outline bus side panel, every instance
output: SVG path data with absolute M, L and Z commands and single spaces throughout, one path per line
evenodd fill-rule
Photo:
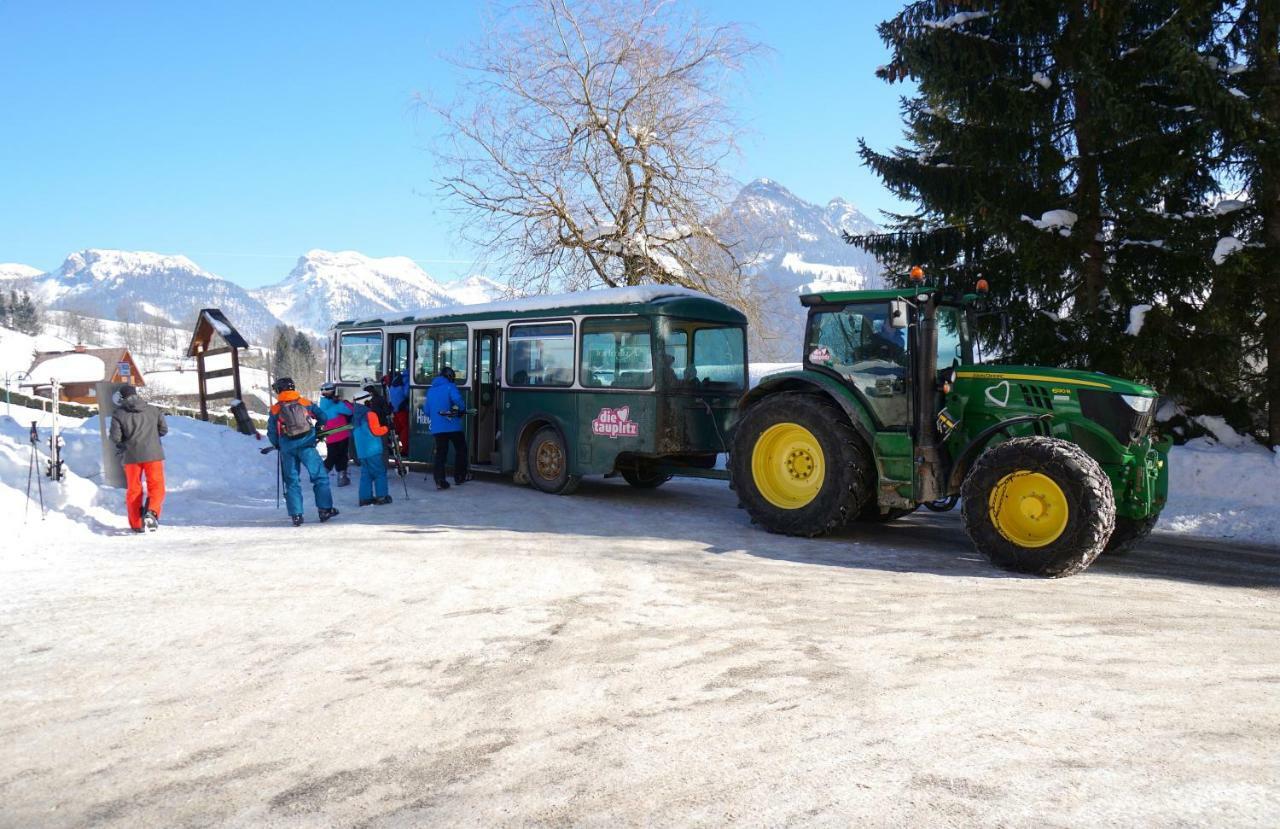
M 617 454 L 625 452 L 651 455 L 655 451 L 658 423 L 656 402 L 657 398 L 653 392 L 599 392 L 581 391 L 576 394 L 578 401 L 578 421 L 576 433 L 577 451 L 573 460 L 575 474 L 603 474 L 613 471 Z
M 522 429 L 533 420 L 544 420 L 559 428 L 565 440 L 570 459 L 570 473 L 577 474 L 578 455 L 575 437 L 579 428 L 576 405 L 576 401 L 579 393 L 570 389 L 548 390 L 533 388 L 503 388 L 502 434 L 501 447 L 502 468 L 503 472 L 514 472 L 518 467 L 518 451 Z

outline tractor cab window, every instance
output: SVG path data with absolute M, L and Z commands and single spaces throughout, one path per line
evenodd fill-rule
M 965 345 L 968 340 L 967 321 L 964 313 L 959 307 L 942 305 L 937 309 L 937 328 L 938 336 L 937 353 L 938 357 L 937 364 L 939 370 L 969 362 L 966 355 Z
M 840 308 L 814 308 L 809 320 L 804 359 L 807 367 L 835 372 L 858 391 L 885 427 L 906 427 L 909 415 L 906 381 L 908 361 L 906 329 L 891 327 L 889 302 L 854 303 Z

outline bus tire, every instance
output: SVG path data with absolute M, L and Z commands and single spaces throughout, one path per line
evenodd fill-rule
M 655 489 L 672 479 L 672 475 L 661 473 L 654 464 L 638 460 L 635 465 L 621 468 L 619 472 L 626 482 L 633 487 L 641 489 Z
M 825 397 L 799 392 L 780 392 L 762 398 L 744 413 L 735 431 L 729 459 L 732 484 L 752 520 L 770 532 L 809 537 L 825 534 L 849 522 L 872 497 L 874 470 L 870 454 L 841 409 Z
M 1117 517 L 1115 527 L 1104 549 L 1104 554 L 1111 555 L 1119 555 L 1129 552 L 1149 535 L 1158 522 L 1159 513 L 1136 519 Z
M 1085 570 L 1103 550 L 1116 524 L 1115 505 L 1111 483 L 1097 462 L 1078 445 L 1055 438 L 1025 437 L 1011 439 L 982 453 L 963 483 L 961 509 L 965 529 L 977 550 L 1002 569 L 1051 577 L 1065 577 Z
M 578 478 L 569 474 L 569 457 L 564 439 L 559 430 L 552 426 L 543 426 L 534 435 L 528 445 L 526 457 L 528 478 L 533 487 L 543 492 L 554 494 L 569 494 L 577 488 Z

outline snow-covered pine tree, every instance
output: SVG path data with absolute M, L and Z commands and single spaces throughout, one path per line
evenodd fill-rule
M 888 82 L 915 80 L 918 90 L 901 104 L 909 143 L 884 154 L 861 143 L 861 158 L 897 196 L 918 206 L 915 212 L 892 216 L 891 232 L 852 239 L 884 260 L 891 273 L 903 274 L 913 264 L 923 265 L 936 283 L 969 290 L 979 275 L 988 278 L 997 306 L 1010 312 L 1012 326 L 985 330 L 1010 360 L 1092 368 L 1145 380 L 1177 394 L 1192 381 L 1176 369 L 1199 306 L 1173 307 L 1179 300 L 1207 296 L 1211 274 L 1199 240 L 1215 216 L 1202 207 L 1217 187 L 1211 160 L 1215 125 L 1198 114 L 1196 100 L 1211 94 L 1216 78 L 1201 56 L 1212 40 L 1216 2 L 1162 0 L 1105 3 L 1092 0 L 974 0 L 963 2 L 916 1 L 878 28 L 893 57 L 877 74 Z M 1217 360 L 1239 352 L 1238 342 L 1220 344 Z
M 1222 132 L 1219 177 L 1240 189 L 1235 199 L 1218 204 L 1217 213 L 1224 218 L 1216 234 L 1204 243 L 1213 247 L 1217 285 L 1230 289 L 1222 304 L 1233 308 L 1251 348 L 1242 365 L 1247 377 L 1239 388 L 1235 404 L 1272 446 L 1280 446 L 1280 0 L 1240 0 L 1220 3 L 1215 47 L 1204 59 L 1217 76 L 1214 114 Z

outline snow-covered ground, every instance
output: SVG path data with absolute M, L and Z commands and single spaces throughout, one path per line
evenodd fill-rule
M 1085 575 L 1058 581 L 1013 577 L 993 569 L 967 546 L 954 515 L 923 514 L 814 540 L 771 536 L 752 527 L 724 483 L 677 480 L 651 493 L 596 479 L 563 499 L 488 477 L 441 494 L 411 474 L 409 499 L 394 478 L 392 506 L 357 508 L 355 486 L 335 490 L 341 516 L 294 530 L 275 507 L 275 455 L 259 455 L 260 443 L 221 427 L 174 417 L 166 444 L 170 492 L 160 533 L 125 534 L 118 490 L 98 488 L 96 418 L 67 430 L 68 481 L 45 489 L 56 508 L 45 521 L 21 515 L 27 456 L 22 414 L 0 426 L 0 509 L 8 534 L 0 560 L 0 826 L 619 825 L 1276 825 L 1280 818 L 1275 643 L 1280 635 L 1280 550 L 1160 537 L 1126 556 L 1102 559 Z

